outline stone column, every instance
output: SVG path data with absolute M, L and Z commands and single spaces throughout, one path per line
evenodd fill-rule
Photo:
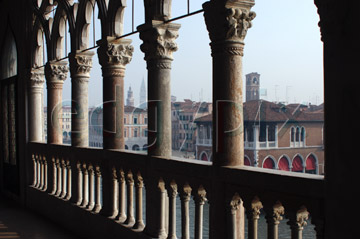
M 244 40 L 248 30 L 252 25 L 251 20 L 255 19 L 255 13 L 250 11 L 251 7 L 254 5 L 254 1 L 244 0 L 221 1 L 213 0 L 203 4 L 205 21 L 209 33 L 213 62 L 213 129 L 212 133 L 213 147 L 213 163 L 214 167 L 221 166 L 240 166 L 244 164 L 243 112 L 242 61 L 244 46 Z M 226 215 L 223 208 L 226 198 L 225 199 L 224 185 L 214 176 L 212 184 L 212 191 L 219 192 L 211 195 L 212 210 L 210 212 L 210 238 L 243 238 L 243 231 L 232 231 L 227 230 L 228 224 L 235 220 L 242 225 L 245 219 L 243 214 L 233 214 L 234 218 L 230 220 Z M 239 211 L 244 211 L 243 205 L 239 205 Z
M 29 119 L 29 141 L 34 142 L 42 142 L 43 140 L 43 102 L 43 85 L 45 81 L 44 78 L 44 71 L 37 69 L 32 69 L 30 73 L 30 78 L 28 86 L 28 96 L 29 96 L 28 100 L 29 104 L 28 106 L 29 112 L 28 111 Z
M 71 111 L 72 115 L 71 120 L 71 142 L 72 146 L 79 147 L 88 147 L 88 143 L 89 139 L 88 130 L 88 84 L 90 76 L 90 72 L 92 65 L 92 57 L 94 54 L 94 52 L 87 51 L 85 52 L 74 52 L 69 54 L 71 81 L 72 85 L 71 89 L 71 94 L 72 102 Z
M 265 216 L 267 224 L 267 227 L 268 239 L 278 239 L 279 235 L 278 230 L 278 226 L 283 218 L 282 215 L 284 214 L 285 210 L 281 203 L 279 202 L 278 202 L 273 206 L 265 207 L 266 216 Z
M 47 62 L 45 69 L 45 74 L 47 86 L 47 142 L 50 144 L 62 144 L 62 137 L 63 139 L 62 130 L 62 94 L 63 84 L 67 77 L 68 69 L 67 62 L 64 61 L 54 62 Z
M 125 66 L 132 60 L 133 47 L 130 39 L 117 39 L 110 37 L 106 38 L 108 39 L 97 42 L 100 46 L 98 50 L 99 61 L 102 66 L 103 82 L 103 149 L 124 149 L 124 86 Z
M 238 0 L 236 1 L 215 1 L 207 2 L 203 4 L 205 20 L 209 34 L 213 60 L 213 123 L 214 127 L 213 132 L 213 159 L 214 165 L 227 166 L 243 165 L 244 153 L 243 130 L 243 104 L 242 100 L 243 96 L 242 81 L 242 60 L 244 45 L 244 39 L 248 30 L 251 26 L 251 20 L 255 18 L 255 13 L 249 10 L 254 5 L 253 1 Z
M 154 20 L 138 27 L 140 33 L 140 37 L 143 42 L 140 48 L 145 54 L 145 59 L 147 63 L 148 75 L 148 155 L 170 157 L 172 152 L 171 127 L 171 94 L 170 83 L 171 63 L 173 59 L 172 53 L 177 50 L 177 45 L 174 40 L 178 37 L 179 24 L 165 24 L 161 21 L 156 21 Z

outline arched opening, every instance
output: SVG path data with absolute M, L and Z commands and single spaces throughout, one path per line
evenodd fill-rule
M 251 166 L 251 163 L 249 158 L 248 157 L 244 157 L 244 165 L 249 166 Z
M 0 150 L 2 153 L 2 157 L 0 158 L 3 172 L 0 172 L 2 178 L 0 181 L 4 181 L 5 188 L 13 193 L 18 194 L 19 192 L 19 178 L 18 157 L 18 118 L 17 120 L 18 105 L 17 101 L 18 89 L 17 82 L 18 66 L 17 47 L 14 35 L 9 26 L 6 31 L 6 35 L 0 50 L 0 87 L 1 111 L 2 117 L 1 126 L 1 133 L 2 149 Z
M 148 147 L 147 143 L 146 145 L 145 143 L 142 148 L 142 150 L 146 151 Z
M 288 158 L 287 158 L 284 156 L 282 156 L 279 161 L 278 164 L 278 169 L 284 171 L 290 171 L 290 167 Z
M 311 154 L 307 157 L 306 161 L 306 165 L 305 172 L 308 173 L 313 174 L 317 174 L 317 161 L 314 155 L 312 154 Z
M 207 154 L 204 152 L 203 151 L 200 157 L 200 160 L 203 161 L 209 161 Z
M 134 146 L 133 144 L 132 150 L 135 151 L 139 151 L 140 149 L 139 145 L 135 144 Z
M 292 171 L 295 172 L 303 172 L 303 162 L 302 158 L 298 155 L 293 159 L 292 166 Z
M 274 160 L 270 157 L 268 157 L 264 160 L 263 164 L 263 168 L 274 169 L 275 169 L 275 164 Z

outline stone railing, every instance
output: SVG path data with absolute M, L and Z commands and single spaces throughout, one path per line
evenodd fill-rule
M 310 215 L 315 228 L 314 237 L 323 239 L 323 176 L 274 171 L 251 167 L 216 167 L 203 161 L 160 158 L 120 151 L 85 148 L 77 148 L 66 146 L 28 143 L 32 165 L 29 169 L 30 190 L 35 190 L 45 197 L 43 201 L 57 199 L 59 205 L 67 204 L 85 211 L 81 218 L 86 221 L 91 217 L 99 217 L 108 222 L 116 222 L 115 227 L 126 228 L 126 238 L 177 238 L 176 232 L 180 233 L 182 238 L 209 238 L 204 233 L 204 219 L 210 217 L 209 233 L 211 238 L 242 238 L 245 233 L 245 214 L 247 219 L 247 232 L 249 238 L 258 238 L 258 222 L 261 213 L 265 215 L 268 238 L 278 238 L 278 226 L 284 215 L 287 219 L 292 238 L 302 238 L 302 231 Z M 209 199 L 210 214 L 204 215 L 204 204 Z M 63 210 L 64 223 L 70 221 L 66 217 L 69 212 Z M 195 205 L 192 214 L 189 210 L 190 204 Z M 91 227 L 82 234 L 92 234 Z M 181 220 L 181 228 L 177 228 L 177 220 Z M 109 234 L 108 238 L 122 237 Z M 39 206 L 36 211 L 47 210 Z M 191 224 L 194 224 L 194 230 L 190 230 Z M 176 209 L 179 202 L 181 210 Z M 108 235 L 105 228 L 103 234 Z

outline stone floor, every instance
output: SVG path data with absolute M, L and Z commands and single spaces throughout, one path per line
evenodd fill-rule
M 5 199 L 0 196 L 0 239 L 10 239 L 14 238 L 29 239 L 80 239 L 80 237 L 75 236 L 69 232 L 55 224 L 40 216 L 33 213 L 10 201 Z

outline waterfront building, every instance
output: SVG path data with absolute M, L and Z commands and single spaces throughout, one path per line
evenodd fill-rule
M 284 105 L 280 103 L 274 103 L 263 100 L 253 100 L 244 103 L 244 164 L 251 166 L 297 172 L 303 172 L 317 174 L 324 174 L 324 153 L 323 130 L 324 125 L 323 110 L 322 106 L 309 106 L 298 104 Z M 208 114 L 195 120 L 197 133 L 196 146 L 196 159 L 207 161 L 212 161 L 212 146 L 213 142 L 212 135 L 212 114 Z

